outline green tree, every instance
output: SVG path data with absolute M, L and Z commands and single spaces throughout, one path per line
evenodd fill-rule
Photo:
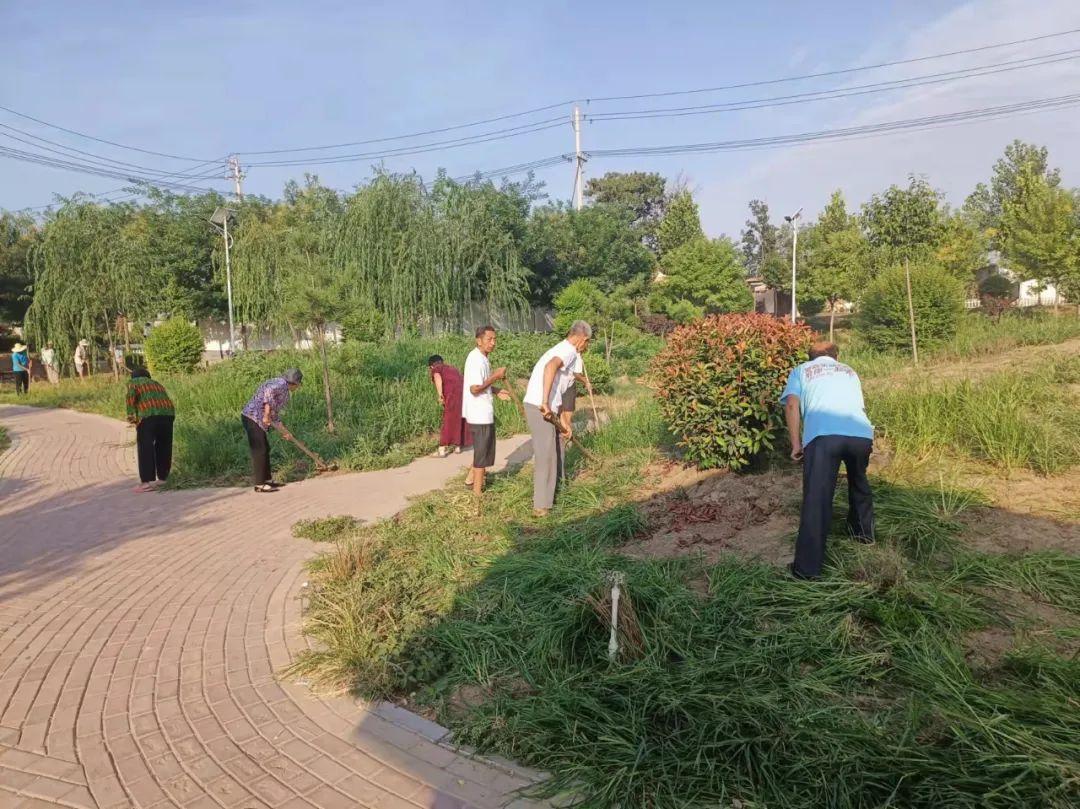
M 554 328 L 557 334 L 566 334 L 575 320 L 594 321 L 598 314 L 603 293 L 592 281 L 585 279 L 578 279 L 571 283 L 556 296 L 554 303 L 556 310 L 556 315 L 554 321 Z
M 836 190 L 817 223 L 810 231 L 808 240 L 809 246 L 804 264 L 804 294 L 827 303 L 829 307 L 829 339 L 833 340 L 835 314 L 838 303 L 843 300 L 854 301 L 868 277 L 867 268 L 868 246 L 856 217 L 848 213 L 842 193 Z
M 665 256 L 662 266 L 665 277 L 656 283 L 653 298 L 654 308 L 681 322 L 688 322 L 706 314 L 751 311 L 754 305 L 753 297 L 746 282 L 738 251 L 732 242 L 726 238 L 710 241 L 702 237 L 684 245 Z
M 4 321 L 22 323 L 30 300 L 30 288 L 32 281 L 30 261 L 33 252 L 41 237 L 41 233 L 32 217 L 24 214 L 15 214 L 0 210 L 0 318 Z
M 935 260 L 948 272 L 969 287 L 973 287 L 976 273 L 987 264 L 987 243 L 983 233 L 973 226 L 964 214 L 952 214 L 944 220 L 940 240 L 934 254 Z
M 615 206 L 630 213 L 630 226 L 640 232 L 642 240 L 651 248 L 655 247 L 656 227 L 662 219 L 669 200 L 666 191 L 666 179 L 658 173 L 640 172 L 609 172 L 598 178 L 590 178 L 586 183 L 584 194 L 595 205 Z
M 986 238 L 993 249 L 1002 250 L 1007 239 L 1006 226 L 1003 220 L 1007 207 L 1020 204 L 1024 183 L 1023 176 L 1040 176 L 1049 187 L 1057 187 L 1061 184 L 1059 170 L 1049 168 L 1047 148 L 1015 140 L 1006 146 L 1003 156 L 995 162 L 989 186 L 980 182 L 964 203 L 964 213 L 975 228 Z
M 945 215 L 941 206 L 941 195 L 923 178 L 912 175 L 906 188 L 894 185 L 881 194 L 876 194 L 863 206 L 862 225 L 869 243 L 874 250 L 876 267 L 880 269 L 907 258 L 913 260 L 923 260 L 933 255 L 941 243 L 945 227 Z
M 1041 172 L 1029 171 L 1022 174 L 1017 180 L 1018 191 L 1015 202 L 1006 203 L 1002 216 L 1005 256 L 1012 263 L 1044 283 L 1053 284 L 1059 291 L 1080 291 L 1080 228 L 1076 196 L 1048 180 Z
M 697 205 L 689 191 L 684 190 L 675 195 L 671 200 L 658 227 L 657 235 L 658 253 L 662 257 L 693 241 L 704 237 Z
M 778 228 L 771 223 L 767 204 L 760 200 L 751 200 L 749 204 L 751 218 L 746 221 L 746 226 L 741 235 L 741 250 L 747 273 L 751 276 L 766 277 L 766 267 L 771 260 L 775 266 L 778 259 L 782 260 Z
M 538 208 L 530 218 L 521 259 L 530 272 L 530 296 L 536 304 L 550 304 L 557 293 L 575 280 L 586 277 L 607 293 L 625 285 L 643 282 L 653 274 L 655 266 L 654 256 L 642 243 L 625 210 L 614 206 L 592 205 L 578 212 L 557 204 Z

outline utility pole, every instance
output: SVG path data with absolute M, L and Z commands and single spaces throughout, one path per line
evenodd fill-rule
M 796 298 L 796 265 L 798 226 L 798 221 L 801 215 L 802 208 L 789 216 L 785 216 L 785 220 L 791 224 L 792 230 L 792 273 L 791 296 L 791 308 L 790 317 L 793 324 L 796 322 L 797 313 Z
M 229 176 L 234 182 L 234 191 L 237 201 L 243 201 L 242 180 L 244 176 L 241 170 L 239 160 L 236 155 L 231 155 L 228 160 Z
M 586 159 L 582 153 L 581 144 L 581 133 L 580 110 L 579 106 L 575 104 L 572 121 L 575 137 L 575 169 L 574 192 L 574 202 L 576 210 L 580 211 L 583 206 L 583 200 L 584 164 Z

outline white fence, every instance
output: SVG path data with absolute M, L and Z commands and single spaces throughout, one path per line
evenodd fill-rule
M 1049 295 L 1045 294 L 1036 296 L 1032 295 L 1022 296 L 1016 299 L 1013 305 L 1019 308 L 1025 308 L 1037 306 L 1051 306 L 1068 303 L 1065 299 L 1055 295 Z M 973 298 L 965 300 L 965 307 L 968 309 L 974 309 L 981 308 L 982 304 L 982 300 Z

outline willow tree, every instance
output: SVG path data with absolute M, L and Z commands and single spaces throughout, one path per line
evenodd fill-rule
M 129 320 L 147 318 L 153 314 L 154 303 L 166 281 L 159 269 L 146 255 L 146 230 L 151 224 L 135 217 L 135 207 L 128 204 L 97 205 L 74 199 L 67 201 L 47 218 L 42 239 L 32 259 L 34 274 L 34 297 L 26 318 L 29 334 L 40 344 L 51 340 L 62 360 L 69 359 L 79 339 L 104 337 L 108 344 L 111 358 L 115 344 L 114 326 L 121 315 Z

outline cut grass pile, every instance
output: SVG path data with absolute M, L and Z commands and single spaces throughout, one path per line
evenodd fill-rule
M 391 521 L 345 532 L 335 549 L 313 563 L 307 626 L 320 648 L 299 661 L 297 669 L 329 686 L 354 688 L 369 697 L 401 699 L 433 713 L 455 731 L 456 739 L 552 773 L 540 794 L 569 793 L 589 807 L 1021 807 L 1073 807 L 1080 799 L 1080 661 L 1034 640 L 1016 644 L 988 669 L 965 659 L 965 639 L 974 631 L 1009 624 L 989 590 L 1021 591 L 1076 614 L 1080 572 L 1076 559 L 1053 554 L 984 558 L 960 547 L 958 517 L 975 499 L 964 493 L 876 483 L 880 543 L 867 547 L 833 537 L 828 575 L 816 583 L 794 581 L 773 567 L 729 557 L 708 568 L 695 559 L 628 559 L 618 548 L 643 530 L 645 504 L 632 502 L 662 432 L 655 406 L 647 400 L 585 441 L 605 462 L 597 469 L 579 469 L 547 521 L 528 520 L 532 476 L 527 472 L 495 475 L 481 518 L 460 486 L 422 499 Z M 610 662 L 604 605 L 610 572 L 621 572 L 641 642 Z
M 3 425 L 0 425 L 0 452 L 2 452 L 10 446 L 10 439 L 6 429 Z
M 1054 474 L 1080 464 L 1080 399 L 1076 387 L 1080 380 L 1080 357 L 1073 356 L 1047 361 L 1021 372 L 1000 372 L 979 380 L 935 381 L 931 372 L 923 379 L 904 386 L 867 387 L 867 410 L 880 435 L 888 439 L 896 450 L 911 455 L 923 455 L 936 450 L 987 462 L 1007 470 L 1026 468 L 1044 474 Z

